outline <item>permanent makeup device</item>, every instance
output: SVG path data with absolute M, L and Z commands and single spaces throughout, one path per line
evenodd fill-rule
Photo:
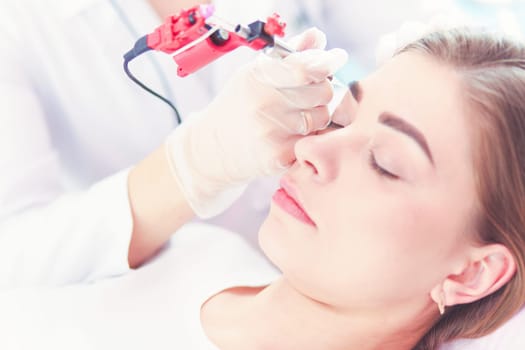
M 124 70 L 129 77 L 141 87 L 167 103 L 175 112 L 179 124 L 181 121 L 179 113 L 174 105 L 167 99 L 149 88 L 136 78 L 129 70 L 129 62 L 145 52 L 152 50 L 160 51 L 171 55 L 178 66 L 177 76 L 184 77 L 195 72 L 226 54 L 242 46 L 258 51 L 262 50 L 269 55 L 282 58 L 295 51 L 279 38 L 284 36 L 285 24 L 277 13 L 267 18 L 266 22 L 258 20 L 247 25 L 233 25 L 214 15 L 216 8 L 212 5 L 197 5 L 167 18 L 164 23 L 157 28 L 151 33 L 138 39 L 133 48 L 124 55 Z M 331 82 L 334 88 L 334 97 L 328 106 L 331 115 L 349 89 L 335 78 L 331 78 Z M 331 127 L 341 127 L 332 122 Z

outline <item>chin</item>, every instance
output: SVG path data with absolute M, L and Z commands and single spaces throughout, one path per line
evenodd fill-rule
M 272 206 L 268 216 L 260 227 L 258 235 L 259 246 L 269 260 L 282 271 L 290 269 L 295 270 L 294 265 L 299 264 L 301 267 L 306 252 L 311 250 L 312 246 L 311 236 L 307 229 L 303 228 L 303 224 L 298 222 L 293 218 L 279 209 Z
M 274 259 L 275 254 L 277 249 L 278 251 L 279 241 L 278 237 L 283 229 L 283 225 L 279 218 L 277 218 L 272 207 L 271 207 L 270 212 L 266 218 L 263 222 L 258 232 L 258 240 L 259 246 L 269 260 L 273 263 L 277 265 Z
M 288 242 L 287 234 L 288 229 L 285 220 L 280 215 L 276 215 L 275 208 L 272 207 L 268 215 L 259 229 L 259 233 L 258 238 L 259 242 L 259 246 L 269 260 L 281 270 L 281 264 L 284 263 L 283 258 L 286 258 L 291 249 L 290 242 Z

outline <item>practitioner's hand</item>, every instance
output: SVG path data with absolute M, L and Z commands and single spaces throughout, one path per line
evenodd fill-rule
M 293 148 L 297 138 L 323 128 L 330 122 L 326 104 L 332 99 L 332 88 L 327 78 L 346 62 L 347 56 L 342 49 L 323 51 L 326 41 L 324 34 L 315 29 L 311 29 L 289 42 L 299 52 L 291 54 L 282 60 L 262 55 L 254 62 L 238 70 L 208 107 L 192 116 L 174 131 L 167 139 L 166 148 L 172 171 L 194 212 L 201 217 L 210 217 L 223 211 L 241 194 L 246 182 L 258 176 L 276 174 L 293 162 L 294 158 Z

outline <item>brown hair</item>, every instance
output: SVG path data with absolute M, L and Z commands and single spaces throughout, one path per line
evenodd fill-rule
M 474 141 L 474 162 L 477 190 L 480 203 L 476 231 L 479 240 L 484 243 L 500 243 L 507 247 L 515 259 L 517 271 L 511 281 L 496 292 L 476 302 L 450 307 L 424 336 L 414 349 L 419 350 L 437 349 L 442 343 L 459 338 L 476 338 L 494 331 L 518 311 L 525 303 L 525 285 L 524 281 L 525 265 L 525 47 L 517 42 L 487 31 L 459 28 L 429 34 L 401 49 L 398 53 L 410 51 L 425 54 L 453 68 L 461 78 L 464 94 L 469 108 Z

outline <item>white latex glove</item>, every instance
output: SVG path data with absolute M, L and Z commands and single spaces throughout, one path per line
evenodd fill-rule
M 170 134 L 166 142 L 167 155 L 174 176 L 183 191 L 188 202 L 198 216 L 204 218 L 216 215 L 228 207 L 239 197 L 248 181 L 258 176 L 277 174 L 294 160 L 293 146 L 298 138 L 311 132 L 326 127 L 330 119 L 326 105 L 332 98 L 332 88 L 327 78 L 345 63 L 347 55 L 342 49 L 323 50 L 326 43 L 325 35 L 317 29 L 310 29 L 291 41 L 290 45 L 301 52 L 294 53 L 282 59 L 272 58 L 262 54 L 253 62 L 239 69 L 231 78 L 215 99 L 203 110 L 193 115 Z

